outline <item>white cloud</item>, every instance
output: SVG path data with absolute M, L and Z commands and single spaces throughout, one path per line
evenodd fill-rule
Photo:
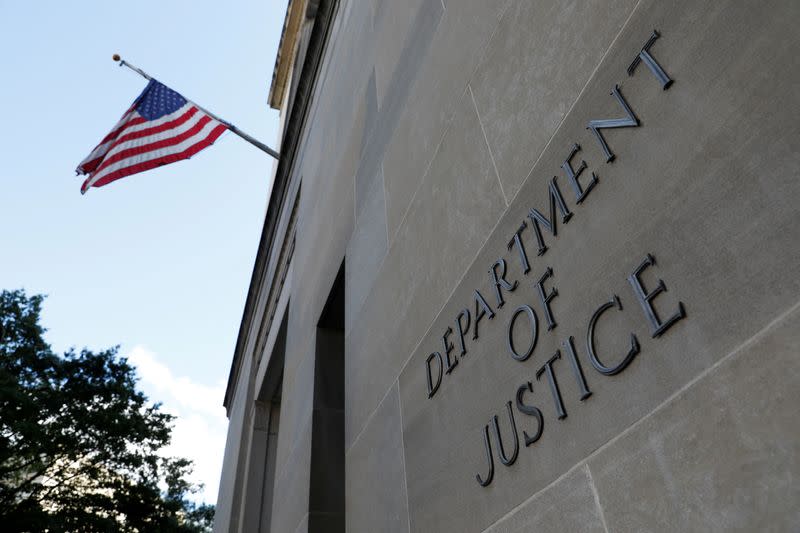
M 212 385 L 199 384 L 184 376 L 175 376 L 167 365 L 160 361 L 156 354 L 141 346 L 136 346 L 126 355 L 131 365 L 136 367 L 142 389 L 152 401 L 161 402 L 164 411 L 176 416 L 170 445 L 164 451 L 164 455 L 185 457 L 194 461 L 193 481 L 203 483 L 205 487 L 197 500 L 212 503 L 216 501 L 227 430 L 227 420 L 222 402 L 225 389 L 223 382 Z

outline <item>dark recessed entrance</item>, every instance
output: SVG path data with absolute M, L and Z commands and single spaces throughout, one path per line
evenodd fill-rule
M 342 263 L 318 322 L 316 330 L 316 350 L 314 380 L 314 407 L 313 411 L 311 473 L 309 507 L 309 532 L 339 533 L 345 531 L 345 495 L 344 404 L 344 334 L 345 306 L 344 263 Z

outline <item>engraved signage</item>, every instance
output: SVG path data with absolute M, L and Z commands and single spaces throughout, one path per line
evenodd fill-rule
M 457 370 L 460 359 L 468 353 L 470 342 L 478 342 L 481 329 L 504 314 L 506 321 L 506 350 L 513 361 L 524 362 L 535 353 L 539 336 L 555 333 L 562 318 L 554 315 L 550 302 L 559 296 L 557 272 L 543 262 L 561 225 L 569 223 L 574 215 L 556 176 L 548 182 L 546 191 L 547 201 L 542 211 L 533 206 L 506 244 L 512 261 L 517 261 L 533 288 L 535 302 L 504 312 L 505 294 L 515 291 L 522 284 L 520 279 L 508 279 L 506 258 L 500 257 L 488 269 L 488 287 L 476 288 L 468 305 L 460 310 L 441 336 L 441 346 L 426 357 L 425 366 L 428 399 L 433 399 L 440 388 L 446 386 L 446 377 Z M 568 416 L 559 387 L 559 380 L 574 379 L 583 402 L 592 396 L 580 361 L 583 356 L 599 375 L 612 376 L 624 371 L 642 350 L 635 332 L 618 332 L 627 339 L 627 351 L 611 353 L 596 333 L 596 326 L 610 313 L 626 312 L 638 306 L 627 304 L 635 300 L 650 326 L 650 335 L 657 339 L 687 315 L 682 301 L 670 309 L 658 304 L 657 297 L 668 289 L 663 279 L 646 284 L 641 276 L 644 272 L 657 268 L 656 257 L 643 250 L 639 264 L 627 265 L 629 291 L 623 295 L 609 294 L 606 300 L 598 302 L 588 322 L 583 325 L 585 333 L 582 356 L 580 343 L 572 335 L 560 341 L 560 347 L 535 372 L 535 380 L 545 386 L 559 420 Z M 545 422 L 541 409 L 528 400 L 534 389 L 533 381 L 526 381 L 510 392 L 510 397 L 482 428 L 480 436 L 486 459 L 484 471 L 475 474 L 476 482 L 485 487 L 492 483 L 495 472 L 495 458 L 506 467 L 513 465 L 523 447 L 530 447 L 542 438 Z M 580 157 L 581 145 L 576 142 L 568 149 L 560 169 L 571 190 L 575 206 L 590 204 L 590 194 L 600 183 L 600 179 Z M 609 164 L 617 158 L 602 132 L 608 129 L 641 127 L 640 122 L 619 86 L 615 85 L 609 94 L 619 104 L 620 116 L 589 120 L 586 127 L 599 145 Z M 639 65 L 644 64 L 664 92 L 670 88 L 673 81 L 650 52 L 660 35 L 654 31 L 627 69 L 629 77 L 640 71 Z M 500 429 L 500 417 L 505 417 L 511 433 L 503 435 Z M 569 365 L 556 371 L 555 362 L 565 359 Z M 537 262 L 528 253 L 536 251 Z M 516 342 L 523 337 L 527 342 Z

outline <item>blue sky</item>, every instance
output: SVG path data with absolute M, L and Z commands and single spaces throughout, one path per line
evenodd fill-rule
M 179 417 L 173 451 L 197 460 L 197 479 L 208 485 L 202 499 L 215 502 L 226 422 L 221 404 L 269 193 L 273 159 L 230 133 L 194 158 L 120 180 L 81 196 L 74 168 L 109 130 L 147 83 L 138 75 L 113 63 L 110 55 L 117 53 L 164 83 L 271 146 L 276 146 L 278 112 L 269 108 L 267 98 L 287 0 L 82 2 L 0 0 L 0 100 L 2 107 L 0 193 L 0 287 L 47 294 L 43 315 L 48 340 L 59 352 L 71 346 L 99 349 L 118 344 L 140 370 L 142 389 Z

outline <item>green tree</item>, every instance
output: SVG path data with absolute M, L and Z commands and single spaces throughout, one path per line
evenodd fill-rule
M 158 452 L 169 443 L 173 417 L 154 405 L 136 388 L 137 380 L 134 370 L 115 348 L 100 352 L 70 350 L 59 357 L 43 339 L 44 330 L 40 323 L 42 296 L 27 296 L 24 291 L 0 291 L 0 528 L 4 531 L 62 531 L 193 532 L 210 530 L 214 509 L 209 505 L 196 506 L 188 498 L 200 488 L 187 481 L 193 464 L 186 459 L 164 457 Z

